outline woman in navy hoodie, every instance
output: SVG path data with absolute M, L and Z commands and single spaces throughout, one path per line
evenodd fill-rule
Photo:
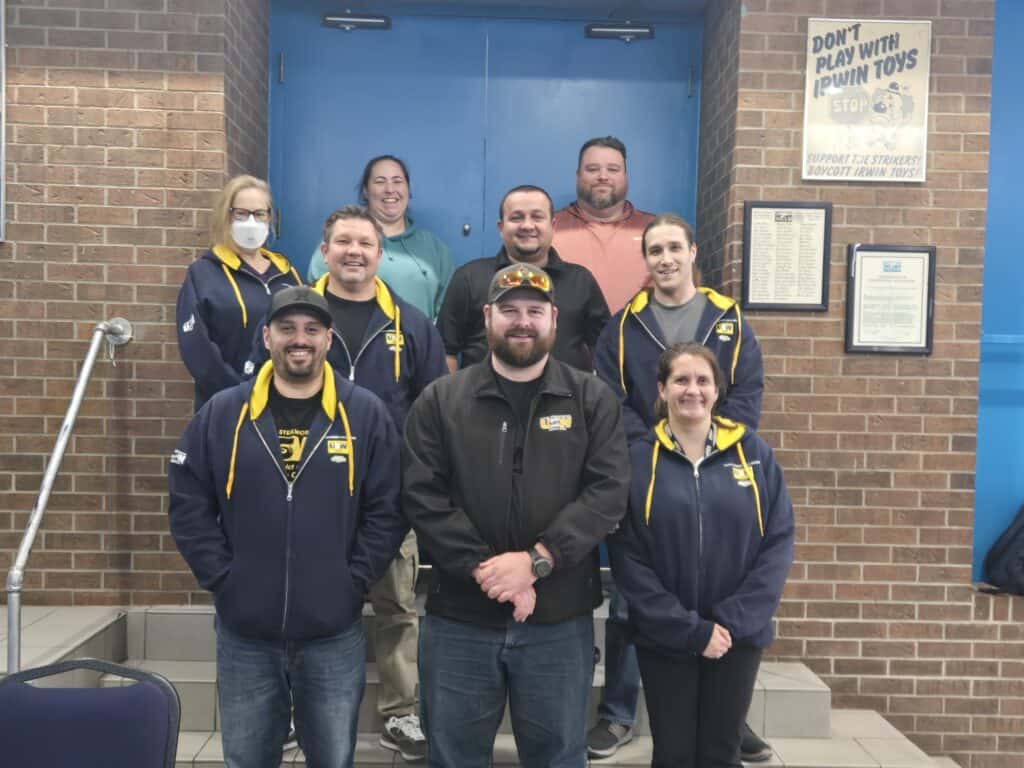
M 608 543 L 615 581 L 628 602 L 654 744 L 652 768 L 740 768 L 740 733 L 749 707 L 762 650 L 774 640 L 772 622 L 793 557 L 794 525 L 792 506 L 781 471 L 768 445 L 746 426 L 713 414 L 725 386 L 723 373 L 714 353 L 696 342 L 672 346 L 659 357 L 657 372 L 657 424 L 647 437 L 631 445 L 632 481 L 628 514 Z
M 271 192 L 268 183 L 253 176 L 241 175 L 231 179 L 217 197 L 211 213 L 211 248 L 190 265 L 177 299 L 176 320 L 179 349 L 183 361 L 195 381 L 195 412 L 217 392 L 239 383 L 252 372 L 243 370 L 252 346 L 253 337 L 267 311 L 273 293 L 285 287 L 302 284 L 300 277 L 285 257 L 262 247 L 268 236 L 272 210 Z

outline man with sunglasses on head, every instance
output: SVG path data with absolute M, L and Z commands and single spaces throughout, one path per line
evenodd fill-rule
M 624 514 L 629 483 L 627 453 L 618 401 L 604 381 L 551 357 L 562 315 L 551 276 L 535 265 L 519 263 L 500 268 L 490 280 L 482 312 L 489 354 L 482 360 L 430 384 L 413 406 L 406 422 L 403 452 L 403 510 L 434 565 L 420 644 L 421 713 L 428 740 L 429 767 L 485 768 L 490 765 L 494 739 L 508 701 L 520 762 L 525 768 L 583 768 L 586 763 L 586 716 L 593 671 L 593 610 L 602 600 L 596 548 Z
M 488 344 L 481 307 L 487 302 L 489 284 L 495 272 L 511 264 L 522 263 L 540 267 L 549 275 L 555 289 L 559 329 L 552 351 L 555 358 L 581 370 L 593 371 L 593 349 L 610 315 L 607 304 L 596 280 L 586 267 L 565 262 L 551 246 L 553 205 L 549 194 L 539 186 L 521 185 L 507 192 L 500 204 L 497 226 L 504 245 L 496 256 L 474 260 L 457 269 L 449 284 L 437 321 L 445 347 L 449 369 L 453 371 L 485 359 L 488 354 Z

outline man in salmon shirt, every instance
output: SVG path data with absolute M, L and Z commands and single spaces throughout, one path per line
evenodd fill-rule
M 626 198 L 628 187 L 625 144 L 616 137 L 607 136 L 588 140 L 580 149 L 576 179 L 577 201 L 556 212 L 553 221 L 554 237 L 553 246 L 565 260 L 586 266 L 597 280 L 612 313 L 618 311 L 646 284 L 647 274 L 642 258 L 640 241 L 643 230 L 653 218 L 652 214 L 636 209 Z

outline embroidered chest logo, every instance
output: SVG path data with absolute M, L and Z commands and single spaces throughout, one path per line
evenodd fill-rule
M 404 333 L 393 331 L 385 331 L 385 340 L 389 350 L 392 351 L 401 351 L 405 344 Z
M 329 438 L 326 442 L 326 449 L 331 461 L 335 463 L 345 463 L 350 452 L 349 445 L 349 440 L 346 438 Z
M 555 432 L 566 431 L 572 428 L 573 419 L 571 414 L 553 415 L 540 417 L 539 422 L 540 429 L 543 431 Z
M 732 321 L 724 321 L 716 323 L 715 332 L 720 341 L 726 342 L 731 340 L 735 333 L 735 323 Z
M 744 468 L 740 466 L 732 466 L 732 472 L 733 478 L 740 487 L 750 487 L 751 484 L 748 476 Z

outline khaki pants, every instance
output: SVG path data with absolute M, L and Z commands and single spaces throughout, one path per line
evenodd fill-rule
M 415 533 L 411 531 L 403 541 L 399 552 L 382 578 L 371 588 L 368 596 L 374 610 L 374 653 L 380 679 L 377 704 L 378 712 L 385 720 L 392 716 L 402 716 L 417 713 L 416 687 L 418 680 L 417 664 L 419 621 L 415 603 L 415 582 L 419 561 Z

